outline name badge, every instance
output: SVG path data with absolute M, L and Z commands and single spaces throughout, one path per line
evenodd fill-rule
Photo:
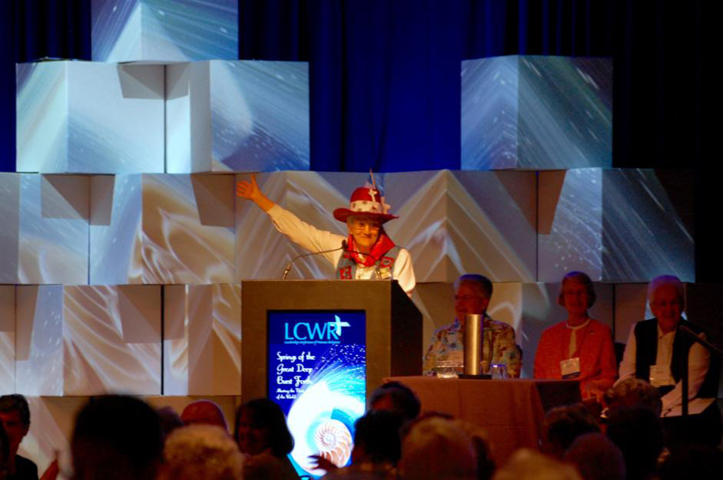
M 580 360 L 578 356 L 573 358 L 567 359 L 560 362 L 562 377 L 564 379 L 577 378 L 580 374 Z
M 650 375 L 649 380 L 650 384 L 654 387 L 659 387 L 666 386 L 675 385 L 675 383 L 671 373 L 669 365 L 650 365 Z

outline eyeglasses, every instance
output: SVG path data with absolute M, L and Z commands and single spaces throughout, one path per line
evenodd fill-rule
M 357 220 L 356 219 L 349 221 L 352 227 L 357 230 L 363 230 L 368 227 L 372 231 L 376 231 L 380 230 L 381 226 L 379 222 L 371 220 Z

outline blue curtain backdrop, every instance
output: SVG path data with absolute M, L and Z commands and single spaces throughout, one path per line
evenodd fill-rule
M 703 150 L 702 17 L 713 15 L 712 7 L 700 1 L 674 2 L 616 0 L 239 0 L 240 59 L 309 60 L 311 85 L 311 160 L 314 171 L 394 171 L 460 168 L 460 61 L 467 58 L 513 54 L 612 56 L 614 63 L 614 165 L 620 167 L 669 167 L 694 168 L 696 176 L 696 217 L 697 270 L 699 280 L 715 279 L 723 260 L 713 223 L 700 220 L 715 211 L 717 184 L 721 170 Z M 90 0 L 9 0 L 0 3 L 0 171 L 15 171 L 15 99 L 14 64 L 47 56 L 90 60 Z

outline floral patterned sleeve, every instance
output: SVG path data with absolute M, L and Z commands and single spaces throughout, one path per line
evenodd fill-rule
M 507 365 L 507 372 L 511 378 L 519 378 L 521 369 L 521 356 L 515 340 L 515 333 L 513 328 L 505 324 L 503 328 L 499 329 L 494 337 L 493 348 L 493 363 L 503 363 Z

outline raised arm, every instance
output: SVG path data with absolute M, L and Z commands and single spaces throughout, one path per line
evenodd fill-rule
M 251 181 L 241 181 L 236 184 L 236 195 L 238 196 L 252 201 L 262 209 L 267 212 L 276 204 L 266 197 L 260 189 L 256 181 L 255 174 L 252 174 Z

